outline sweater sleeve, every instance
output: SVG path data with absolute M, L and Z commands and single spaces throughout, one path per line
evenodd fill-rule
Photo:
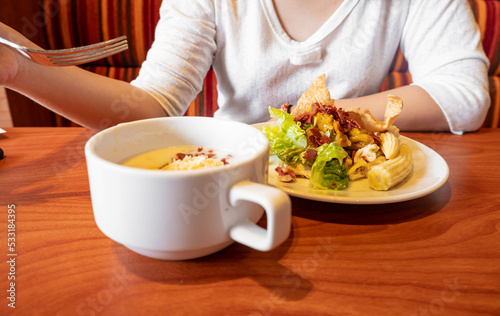
M 139 75 L 131 84 L 147 91 L 162 105 L 168 116 L 176 116 L 183 115 L 190 103 L 201 90 L 207 72 L 212 64 L 216 48 L 215 37 L 214 7 L 212 1 L 208 0 L 164 0 L 160 9 L 160 19 L 155 31 L 155 39 L 151 49 L 149 50 L 145 61 L 142 65 Z
M 414 84 L 419 86 L 426 90 L 441 108 L 453 133 L 460 134 L 464 132 L 477 130 L 482 125 L 491 102 L 488 89 L 487 71 L 489 63 L 482 49 L 480 32 L 466 0 L 444 0 L 436 1 L 414 0 L 410 6 L 408 18 L 403 31 L 401 42 L 401 48 L 407 60 Z

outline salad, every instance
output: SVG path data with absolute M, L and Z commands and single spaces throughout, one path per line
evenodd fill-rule
M 341 190 L 347 189 L 350 181 L 367 178 L 371 188 L 377 190 L 388 190 L 404 180 L 412 170 L 412 157 L 410 147 L 399 142 L 399 130 L 392 124 L 402 109 L 402 100 L 396 96 L 389 95 L 384 121 L 379 121 L 372 116 L 370 112 L 357 109 L 342 109 L 336 107 L 325 84 L 325 74 L 315 80 L 309 89 L 301 96 L 294 111 L 290 114 L 285 111 L 286 107 L 279 109 L 269 108 L 270 116 L 277 120 L 271 125 L 267 125 L 261 129 L 268 138 L 272 152 L 280 159 L 280 165 L 275 169 L 281 182 L 292 182 L 298 177 L 308 178 L 310 189 Z

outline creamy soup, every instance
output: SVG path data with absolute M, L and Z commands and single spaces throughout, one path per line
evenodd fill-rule
M 234 156 L 228 152 L 201 147 L 193 146 L 175 146 L 148 151 L 131 157 L 121 162 L 122 165 L 138 168 L 164 170 L 189 170 L 215 167 L 227 165 L 235 162 Z

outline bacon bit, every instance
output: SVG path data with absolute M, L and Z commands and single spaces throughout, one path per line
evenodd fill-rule
M 328 105 L 323 107 L 326 114 L 329 114 L 333 116 L 336 121 L 338 121 L 345 131 L 349 131 L 350 130 L 354 127 L 360 128 L 360 125 L 354 120 L 349 118 L 349 113 L 344 111 L 343 110 L 342 108 L 338 108 L 334 106 Z
M 217 159 L 217 155 L 218 154 L 214 153 L 214 149 L 208 149 L 207 152 L 206 152 L 204 147 L 198 147 L 196 152 L 192 153 L 184 153 L 180 152 L 176 154 L 177 159 L 179 160 L 184 160 L 187 156 L 188 158 L 193 157 L 205 157 L 209 159 Z M 228 155 L 228 156 L 220 160 L 224 165 L 231 164 L 226 160 L 231 158 L 231 155 Z M 167 163 L 161 167 L 159 168 L 161 169 L 165 167 L 171 163 Z M 174 157 L 172 160 L 173 161 L 177 160 Z
M 295 119 L 295 121 L 299 121 L 304 124 L 312 124 L 314 117 L 320 111 L 322 107 L 322 105 L 316 102 L 311 105 L 311 109 L 310 112 L 304 113 L 302 115 Z
M 311 105 L 311 111 L 304 113 L 299 116 L 295 118 L 295 120 L 304 124 L 312 124 L 314 116 L 318 113 L 327 114 L 332 115 L 335 120 L 339 122 L 341 126 L 344 130 L 344 132 L 348 131 L 355 127 L 360 128 L 360 125 L 354 120 L 349 118 L 349 113 L 344 111 L 340 108 L 330 105 L 324 105 L 316 102 Z
M 312 134 L 310 137 L 309 135 L 310 145 L 314 148 L 316 148 L 320 146 L 320 145 L 316 139 Z
M 324 107 L 321 104 L 316 102 L 311 105 L 311 109 L 310 113 L 311 117 L 313 117 Z
M 321 134 L 317 128 L 312 128 L 308 130 L 310 131 L 312 135 L 310 136 L 309 137 L 311 144 L 312 147 L 315 148 L 319 147 L 321 145 L 319 141 L 320 140 L 322 135 Z
M 300 122 L 304 124 L 305 123 L 309 122 L 310 125 L 310 114 L 308 113 L 304 113 L 302 114 L 294 119 L 296 123 L 297 122 Z
M 318 128 L 314 127 L 310 129 L 310 131 L 314 137 L 319 139 L 323 136 L 320 132 Z
M 321 145 L 322 144 L 326 144 L 324 143 L 328 144 L 332 141 L 331 138 L 327 137 L 329 136 L 323 135 L 320 140 Z
M 313 149 L 309 148 L 308 148 L 304 154 L 304 159 L 305 159 L 311 162 L 315 162 L 314 161 L 317 155 L 317 151 Z
M 285 167 L 279 167 L 279 166 L 275 168 L 275 170 L 277 173 L 280 181 L 285 182 L 290 182 L 296 179 L 296 177 L 295 173 L 291 170 Z
M 322 135 L 320 131 L 315 127 L 311 128 L 309 130 L 312 135 L 309 136 L 310 143 L 313 148 L 316 148 L 323 144 L 327 144 L 331 142 L 331 140 L 328 136 L 324 135 Z
M 381 142 L 382 142 L 380 138 L 381 137 L 376 136 L 374 132 L 372 130 L 368 135 L 372 137 L 377 145 L 380 147 L 381 146 Z

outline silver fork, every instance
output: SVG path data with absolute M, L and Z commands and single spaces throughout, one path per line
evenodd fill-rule
M 47 66 L 65 66 L 78 65 L 101 59 L 128 49 L 128 43 L 125 35 L 117 38 L 90 45 L 67 49 L 53 50 L 37 50 L 18 45 L 0 37 L 0 43 L 20 54 L 24 57 L 39 64 Z

